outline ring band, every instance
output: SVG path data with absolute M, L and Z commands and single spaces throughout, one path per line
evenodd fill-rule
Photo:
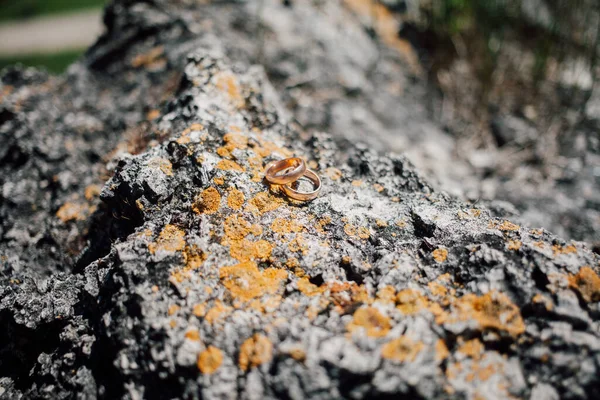
M 267 164 L 265 168 L 265 176 L 266 180 L 273 184 L 282 185 L 291 183 L 299 179 L 306 171 L 306 163 L 300 158 L 294 157 L 277 161 L 273 161 Z
M 315 199 L 318 195 L 320 191 L 321 187 L 321 181 L 318 175 L 313 171 L 309 169 L 306 169 L 302 176 L 305 177 L 313 183 L 314 187 L 313 191 L 307 192 L 300 192 L 292 188 L 291 184 L 283 185 L 282 188 L 286 195 L 291 198 L 295 200 L 302 201 L 307 201 Z

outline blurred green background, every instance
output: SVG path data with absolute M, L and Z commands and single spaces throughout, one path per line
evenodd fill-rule
M 14 26 L 19 26 L 17 24 L 35 20 L 41 17 L 55 16 L 75 13 L 73 18 L 77 18 L 75 14 L 79 11 L 100 10 L 106 4 L 107 0 L 0 0 L 0 27 L 7 24 Z M 10 55 L 0 54 L 0 69 L 13 64 L 20 63 L 29 66 L 42 66 L 47 68 L 50 72 L 57 73 L 62 72 L 85 51 L 85 48 L 75 50 L 71 49 L 65 51 L 61 51 L 48 53 L 39 53 L 33 52 L 28 54 Z

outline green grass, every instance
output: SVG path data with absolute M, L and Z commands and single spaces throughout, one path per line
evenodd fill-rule
M 32 55 L 16 57 L 7 57 L 9 58 L 0 57 L 0 70 L 10 65 L 19 63 L 28 66 L 45 67 L 49 72 L 57 74 L 64 72 L 68 66 L 78 59 L 83 54 L 84 50 L 77 51 L 69 51 L 52 54 L 48 54 Z
M 101 8 L 106 4 L 107 0 L 0 0 L 0 22 L 19 20 L 44 15 L 61 13 L 92 8 Z

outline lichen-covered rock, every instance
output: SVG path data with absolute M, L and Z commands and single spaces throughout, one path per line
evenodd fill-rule
M 253 5 L 126 1 L 113 3 L 106 12 L 107 34 L 62 78 L 49 77 L 31 70 L 14 69 L 3 73 L 0 136 L 11 148 L 1 153 L 0 242 L 0 323 L 0 395 L 9 398 L 365 398 L 406 396 L 412 398 L 594 398 L 600 385 L 600 295 L 599 258 L 581 242 L 564 242 L 547 231 L 519 226 L 486 207 L 464 203 L 432 187 L 403 156 L 381 155 L 364 145 L 347 143 L 343 150 L 328 134 L 306 130 L 292 120 L 265 73 L 225 37 L 210 34 L 216 30 L 199 15 L 230 15 L 230 30 L 239 26 Z M 266 162 L 291 155 L 303 156 L 324 180 L 321 196 L 310 203 L 294 203 L 262 180 Z M 288 5 L 269 2 L 270 10 L 293 14 Z M 324 11 L 333 5 L 302 6 L 301 10 Z

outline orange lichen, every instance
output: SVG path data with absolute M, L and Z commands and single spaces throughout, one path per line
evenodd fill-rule
M 287 277 L 287 271 L 277 268 L 268 268 L 262 271 L 258 269 L 257 265 L 253 262 L 244 262 L 234 266 L 228 267 L 222 267 L 219 271 L 219 275 L 224 285 L 235 299 L 246 301 L 268 294 L 274 294 L 282 288 L 282 284 Z
M 537 294 L 533 296 L 532 301 L 534 304 L 542 304 L 545 308 L 547 311 L 551 311 L 553 308 L 553 304 L 551 300 L 543 294 L 537 293 Z
M 195 316 L 200 317 L 204 317 L 206 314 L 206 308 L 204 304 L 197 304 L 193 306 L 193 310 L 192 311 Z
M 150 167 L 160 169 L 164 174 L 168 176 L 172 176 L 173 174 L 172 169 L 172 165 L 170 161 L 166 159 L 159 157 L 153 157 L 153 158 L 149 160 L 147 165 Z
M 316 230 L 320 233 L 325 233 L 325 231 L 324 227 L 330 224 L 331 224 L 332 220 L 330 216 L 324 216 L 326 217 L 321 218 L 316 222 L 315 226 Z
M 157 241 L 157 242 L 148 244 L 148 248 L 151 254 L 154 254 L 159 251 L 163 251 L 174 252 L 183 250 L 185 246 L 185 232 L 176 226 L 175 225 L 167 224 L 161 232 Z
M 234 214 L 226 218 L 224 224 L 224 231 L 227 238 L 233 241 L 237 241 L 241 240 L 247 236 L 251 231 L 251 224 L 247 221 L 240 215 Z
M 306 359 L 306 352 L 302 349 L 298 347 L 296 347 L 291 349 L 286 353 L 288 354 L 295 360 L 300 362 L 304 362 Z
M 302 225 L 293 220 L 278 217 L 274 219 L 271 225 L 271 229 L 273 232 L 283 234 L 295 232 L 300 232 L 304 229 Z
M 407 288 L 400 291 L 396 296 L 397 309 L 403 313 L 407 315 L 411 315 L 416 313 L 422 310 L 427 308 L 429 304 L 429 301 L 419 290 Z
M 248 146 L 248 138 L 244 135 L 233 133 L 227 133 L 223 138 L 225 142 L 224 146 L 217 149 L 217 154 L 222 157 L 227 158 L 232 157 L 232 152 L 236 149 L 245 150 Z
M 215 85 L 219 90 L 228 95 L 229 98 L 236 107 L 243 107 L 245 103 L 244 97 L 242 96 L 238 80 L 234 74 L 228 71 L 223 71 L 225 72 L 220 72 L 214 76 L 214 81 Z
M 427 285 L 430 291 L 433 296 L 443 297 L 447 295 L 448 291 L 448 289 L 444 286 L 437 282 L 429 282 L 428 285 Z
M 330 167 L 325 170 L 325 175 L 331 179 L 335 181 L 335 180 L 339 180 L 343 175 L 341 171 L 341 170 L 338 169 L 333 167 Z
M 214 305 L 206 314 L 204 318 L 206 322 L 212 325 L 213 324 L 222 320 L 232 312 L 233 308 L 224 304 L 222 301 L 216 300 Z
M 252 241 L 244 239 L 239 241 L 232 241 L 230 249 L 230 255 L 234 258 L 241 262 L 259 259 L 264 260 L 270 257 L 273 247 L 270 243 L 264 240 Z
M 576 254 L 577 252 L 577 248 L 573 245 L 561 246 L 557 245 L 553 245 L 552 248 L 554 256 L 556 256 L 562 254 Z
M 197 365 L 198 369 L 204 374 L 209 375 L 213 373 L 221 366 L 223 359 L 223 355 L 221 350 L 211 345 L 207 349 L 200 353 L 198 358 Z
M 363 184 L 363 181 L 361 180 L 354 180 L 351 182 L 352 186 L 359 187 Z
M 374 185 L 373 183 L 373 188 L 379 193 L 383 192 L 385 188 L 381 184 L 375 183 Z
M 223 177 L 215 177 L 213 180 L 214 183 L 219 186 L 224 185 L 225 181 L 225 178 Z
M 77 220 L 85 220 L 90 213 L 91 215 L 91 208 L 86 204 L 77 203 L 71 202 L 67 202 L 62 206 L 60 207 L 56 214 L 57 217 L 65 223 L 70 221 Z
M 440 362 L 446 359 L 450 354 L 445 342 L 441 339 L 436 340 L 435 349 L 435 361 Z
M 356 310 L 353 316 L 353 320 L 347 325 L 347 329 L 350 333 L 360 329 L 364 329 L 367 335 L 371 337 L 382 337 L 387 335 L 391 327 L 390 318 L 381 314 L 377 308 L 371 307 L 363 307 Z
M 183 268 L 176 268 L 172 273 L 170 282 L 175 282 L 180 283 L 187 279 L 191 276 L 192 271 L 198 269 L 207 258 L 206 254 L 195 245 L 186 247 L 183 253 L 184 257 L 184 262 L 185 264 Z
M 217 189 L 213 187 L 210 187 L 206 189 L 194 199 L 194 203 L 192 205 L 192 209 L 195 213 L 200 214 L 210 214 L 215 213 L 219 209 L 221 201 L 221 196 Z
M 188 330 L 185 334 L 185 338 L 192 341 L 200 341 L 200 334 L 198 330 L 196 329 L 190 329 L 192 330 Z
M 508 243 L 508 250 L 517 251 L 521 248 L 522 244 L 522 242 L 518 240 L 509 240 Z
M 290 252 L 302 252 L 302 254 L 306 254 L 308 251 L 308 246 L 305 242 L 303 237 L 301 234 L 297 234 L 295 238 L 291 240 L 288 244 L 288 248 Z
M 418 55 L 409 41 L 402 38 L 397 34 L 401 25 L 392 12 L 387 9 L 383 3 L 376 2 L 369 0 L 345 0 L 344 3 L 356 13 L 361 14 L 368 18 L 371 22 L 371 26 L 384 43 L 398 53 L 407 63 L 414 74 L 420 74 L 422 70 Z M 401 86 L 400 88 L 395 91 L 401 90 Z
M 223 170 L 229 171 L 233 171 L 244 172 L 246 168 L 244 168 L 237 163 L 233 161 L 229 160 L 222 160 L 217 163 L 216 168 Z
M 423 350 L 424 346 L 422 342 L 413 340 L 407 336 L 402 336 L 388 342 L 382 346 L 381 353 L 382 357 L 386 359 L 398 362 L 410 362 L 414 361 L 417 355 Z
M 164 46 L 160 45 L 151 49 L 146 53 L 140 54 L 133 58 L 131 62 L 131 67 L 138 68 L 143 66 L 149 68 L 161 66 L 166 63 L 166 59 L 163 57 L 164 53 Z
M 367 239 L 370 237 L 370 233 L 368 229 L 369 228 L 361 227 L 357 227 L 351 224 L 346 224 L 344 227 L 344 232 L 349 236 L 354 238 Z
M 170 306 L 168 310 L 168 315 L 171 316 L 175 314 L 181 308 L 177 305 L 174 304 Z
M 443 248 L 437 248 L 439 249 L 435 249 L 432 253 L 432 255 L 435 261 L 439 263 L 443 263 L 447 258 L 448 254 L 448 250 Z
M 511 221 L 505 220 L 498 226 L 497 227 L 499 230 L 504 231 L 518 231 L 520 228 L 520 226 L 510 222 Z
M 246 371 L 250 368 L 259 366 L 268 362 L 272 359 L 273 351 L 273 345 L 267 337 L 261 334 L 255 334 L 241 345 L 239 357 L 239 366 L 241 370 Z
M 376 295 L 377 299 L 377 301 L 385 303 L 390 303 L 394 304 L 395 303 L 396 295 L 396 291 L 394 287 L 390 285 L 387 285 L 382 288 L 378 290 Z
M 101 187 L 99 185 L 93 184 L 86 187 L 84 193 L 85 198 L 89 201 L 93 200 L 99 195 L 101 191 Z
M 454 304 L 454 313 L 449 317 L 448 322 L 451 322 L 456 319 L 461 321 L 472 320 L 477 321 L 480 329 L 492 329 L 500 331 L 504 331 L 512 335 L 519 335 L 525 331 L 525 325 L 521 316 L 519 308 L 504 294 L 493 291 L 481 296 L 477 296 L 473 294 L 468 294 L 458 299 Z
M 588 266 L 583 266 L 577 274 L 573 275 L 569 275 L 568 280 L 570 287 L 578 291 L 584 300 L 588 302 L 596 302 L 600 301 L 600 278 L 593 269 Z
M 275 210 L 285 203 L 283 199 L 274 196 L 267 192 L 260 192 L 253 198 L 248 201 L 248 205 L 245 210 L 252 212 L 256 214 L 263 214 L 267 212 Z
M 484 353 L 485 349 L 483 345 L 479 339 L 475 338 L 476 339 L 469 340 L 461 344 L 457 351 L 474 360 L 480 360 L 483 353 Z
M 405 228 L 407 226 L 407 222 L 404 220 L 403 219 L 396 221 L 395 225 L 396 224 L 399 228 Z
M 239 210 L 243 205 L 245 201 L 245 197 L 243 193 L 239 190 L 234 188 L 231 188 L 228 193 L 227 202 L 228 206 L 231 208 L 235 210 Z
M 323 288 L 311 283 L 308 277 L 304 277 L 300 279 L 299 279 L 297 283 L 299 291 L 308 296 L 313 296 L 321 294 L 325 291 L 325 288 Z

